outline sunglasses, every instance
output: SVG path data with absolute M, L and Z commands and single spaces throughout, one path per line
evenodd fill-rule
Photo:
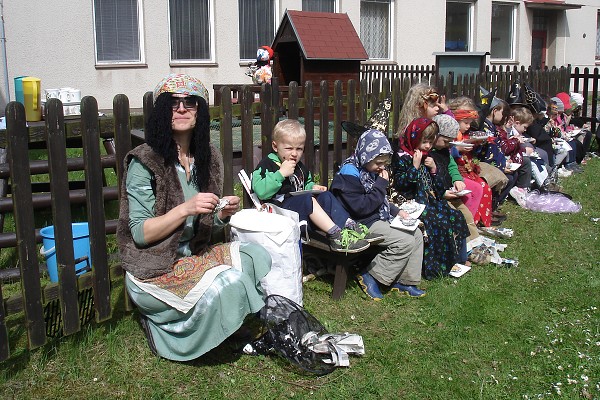
M 431 91 L 427 93 L 422 95 L 422 98 L 427 101 L 431 101 L 436 102 L 439 98 L 439 94 L 435 92 Z
M 181 103 L 184 107 L 186 109 L 193 109 L 197 107 L 197 99 L 193 96 L 188 96 L 186 97 L 172 97 L 171 100 L 172 109 L 175 111 L 179 109 Z

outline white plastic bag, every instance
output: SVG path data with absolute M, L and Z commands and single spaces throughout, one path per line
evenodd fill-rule
M 238 212 L 231 217 L 230 223 L 233 239 L 243 242 L 248 242 L 260 244 L 271 254 L 272 260 L 271 271 L 260 281 L 266 296 L 274 294 L 283 296 L 300 305 L 303 305 L 302 274 L 300 244 L 300 230 L 298 222 L 298 214 L 289 210 L 283 210 L 277 206 L 267 205 L 272 212 L 260 211 L 253 209 L 245 209 Z M 285 211 L 285 215 L 281 215 Z

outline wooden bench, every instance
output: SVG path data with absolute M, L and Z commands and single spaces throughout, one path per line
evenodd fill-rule
M 357 267 L 361 268 L 371 261 L 378 250 L 377 247 L 371 247 L 358 253 L 348 253 L 331 251 L 329 244 L 329 240 L 324 235 L 318 234 L 311 234 L 309 241 L 303 244 L 303 262 L 328 263 L 334 264 L 334 277 L 332 293 L 332 299 L 337 300 L 342 298 L 345 292 L 349 275 L 353 273 Z M 328 265 L 323 265 L 326 269 Z

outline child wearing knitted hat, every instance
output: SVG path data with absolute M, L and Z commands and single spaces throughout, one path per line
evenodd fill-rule
M 463 198 L 473 195 L 470 193 L 460 196 L 456 193 L 462 193 L 466 188 L 463 178 L 454 159 L 450 154 L 451 141 L 456 139 L 459 129 L 459 125 L 457 121 L 449 115 L 442 114 L 433 117 L 433 121 L 438 124 L 439 130 L 438 136 L 433 144 L 433 148 L 429 155 L 434 159 L 437 169 L 437 178 L 444 181 L 444 187 L 447 188 L 443 196 L 452 207 L 460 211 L 463 215 L 466 221 L 469 231 L 469 235 L 467 239 L 467 249 L 472 241 L 480 237 L 472 214 L 463 202 Z

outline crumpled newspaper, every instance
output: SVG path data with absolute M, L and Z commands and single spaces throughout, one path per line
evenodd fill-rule
M 316 353 L 325 354 L 329 353 L 332 356 L 330 360 L 327 359 L 323 361 L 336 366 L 345 367 L 349 367 L 349 354 L 361 356 L 365 354 L 364 344 L 361 336 L 356 334 L 346 333 L 323 334 L 319 336 L 317 332 L 311 331 L 302 336 L 301 343 L 306 346 L 312 351 Z
M 513 236 L 514 232 L 513 230 L 509 228 L 497 227 L 481 227 L 477 229 L 483 234 L 486 234 L 497 237 L 502 238 L 509 238 Z
M 491 253 L 491 262 L 500 266 L 503 266 L 508 268 L 517 267 L 519 263 L 517 259 L 513 259 L 503 258 L 498 253 L 504 251 L 507 246 L 506 244 L 497 243 L 494 239 L 489 238 L 481 236 L 482 240 L 482 244 L 488 248 Z

